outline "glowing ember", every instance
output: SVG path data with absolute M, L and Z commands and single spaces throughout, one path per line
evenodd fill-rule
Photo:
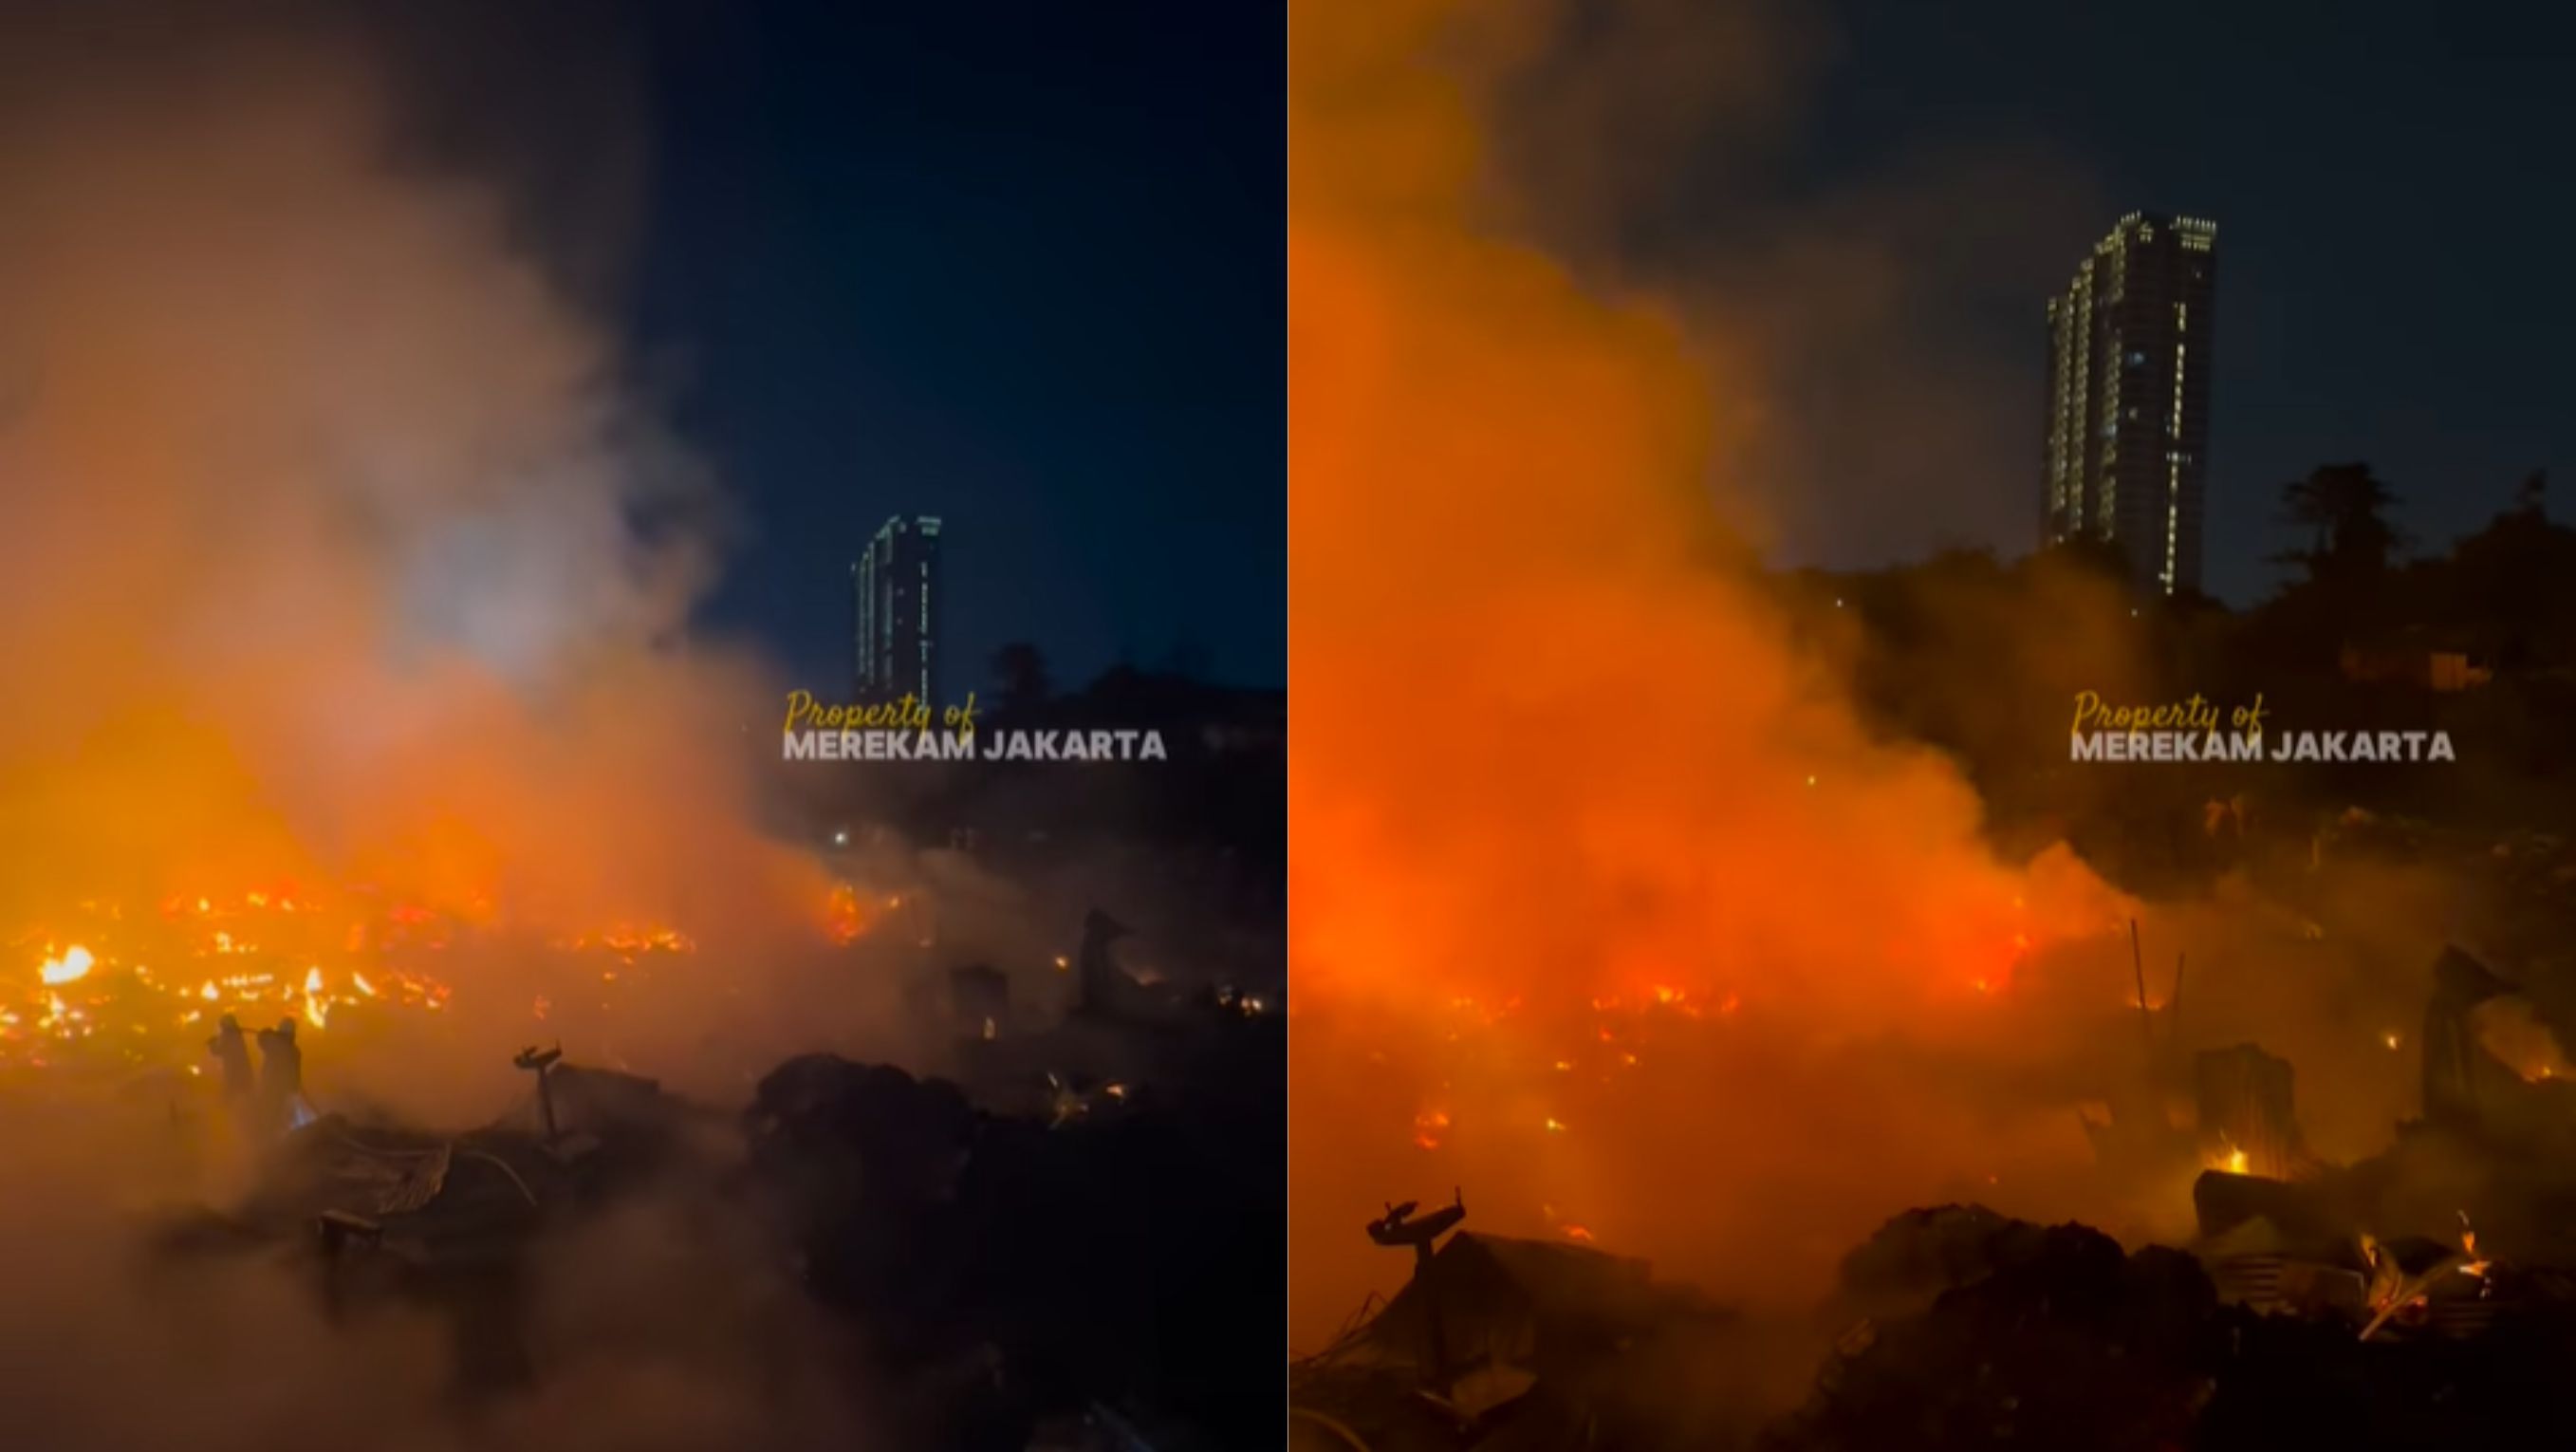
M 838 946 L 846 946 L 865 933 L 869 925 L 869 918 L 854 887 L 845 883 L 834 886 L 827 899 L 825 918 L 826 934 Z
M 1424 1150 L 1435 1150 L 1440 1147 L 1442 1135 L 1451 1125 L 1451 1118 L 1445 1111 L 1430 1109 L 1419 1112 L 1414 1119 L 1415 1134 L 1414 1143 Z

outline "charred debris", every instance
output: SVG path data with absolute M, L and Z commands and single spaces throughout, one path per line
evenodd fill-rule
M 2391 1148 L 2355 1165 L 2326 1164 L 2298 1133 L 2292 1065 L 2249 1043 L 2179 1058 L 2148 1035 L 2161 1074 L 2187 1077 L 2198 1123 L 2180 1130 L 2144 1113 L 2152 1094 L 2087 1125 L 2107 1175 L 2190 1177 L 2197 1230 L 2188 1245 L 2134 1249 L 2083 1225 L 2034 1226 L 1970 1204 L 1904 1212 L 1849 1254 L 1813 1330 L 1827 1349 L 1802 1400 L 1785 1412 L 1750 1397 L 1714 1418 L 1693 1391 L 1745 1359 L 1758 1334 L 1687 1289 L 1654 1281 L 1646 1264 L 1580 1245 L 1490 1237 L 1459 1227 L 1467 1206 L 1393 1205 L 1366 1233 L 1416 1257 L 1412 1279 L 1388 1302 L 1366 1306 L 1333 1344 L 1292 1368 L 1292 1432 L 1301 1450 L 1766 1448 L 1768 1452 L 1882 1452 L 1886 1449 L 2487 1448 L 2576 1445 L 2576 1084 L 2500 1057 L 2490 1024 L 2532 1012 L 2522 988 L 2456 947 L 2436 962 L 2423 1020 L 2422 1117 L 2399 1125 Z
M 1282 1023 L 1225 995 L 1148 997 L 1087 1005 L 1054 1032 L 972 1047 L 1011 1052 L 1008 1062 L 970 1061 L 964 1083 L 813 1053 L 777 1064 L 739 1115 L 692 1104 L 644 1077 L 566 1062 L 557 1050 L 528 1048 L 515 1061 L 532 1079 L 526 1102 L 494 1122 L 459 1132 L 330 1113 L 283 1136 L 239 1204 L 192 1212 L 161 1227 L 153 1263 L 174 1274 L 197 1257 L 263 1257 L 296 1265 L 333 1316 L 356 1318 L 395 1301 L 443 1313 L 454 1331 L 461 1399 L 469 1405 L 545 1375 L 523 1334 L 531 1287 L 545 1260 L 606 1210 L 649 1202 L 745 1240 L 842 1324 L 857 1379 L 896 1389 L 899 1446 L 1079 1452 L 1275 1445 L 1279 1433 L 1275 1353 L 1287 1306 L 1269 1254 L 1285 1235 L 1285 1133 L 1274 1108 L 1286 1058 Z M 1022 1082 L 1031 1072 L 1057 1083 L 1118 1084 L 1071 1109 Z M 1116 924 L 1094 913 L 1092 974 L 1143 991 L 1104 954 Z M 1048 1054 L 1118 1064 L 1118 1073 L 1034 1069 Z M 992 984 L 971 974 L 962 1005 L 981 1011 Z

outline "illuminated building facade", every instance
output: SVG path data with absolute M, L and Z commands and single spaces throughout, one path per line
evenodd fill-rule
M 2090 536 L 2116 545 L 2139 587 L 2167 595 L 2200 590 L 2215 267 L 2215 222 L 2132 212 L 2094 248 L 2065 293 L 2047 304 L 2049 356 L 2043 483 L 2043 544 Z
M 935 707 L 949 704 L 938 696 L 941 527 L 938 518 L 897 516 L 888 520 L 852 567 L 855 609 L 854 654 L 857 691 L 862 700 L 893 700 L 908 694 Z

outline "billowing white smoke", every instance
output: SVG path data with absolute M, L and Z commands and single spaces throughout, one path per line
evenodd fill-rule
M 348 49 L 306 42 L 157 51 L 123 30 L 13 58 L 0 114 L 0 188 L 11 200 L 0 256 L 0 663 L 14 708 L 0 725 L 0 843 L 46 866 L 34 896 L 111 886 L 147 893 L 272 873 L 376 880 L 449 903 L 487 898 L 524 913 L 650 912 L 819 890 L 749 833 L 737 763 L 741 725 L 762 715 L 767 693 L 750 662 L 681 649 L 678 636 L 711 571 L 707 474 L 628 396 L 614 337 L 567 301 L 513 241 L 498 198 L 470 181 L 388 161 L 393 119 L 373 72 Z

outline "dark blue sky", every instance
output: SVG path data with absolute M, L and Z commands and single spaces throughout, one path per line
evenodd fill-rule
M 1278 684 L 1285 676 L 1284 44 L 1278 5 L 1177 0 L 993 0 L 970 5 L 751 4 L 675 8 L 654 23 L 647 45 L 647 180 L 625 287 L 638 354 L 667 384 L 679 427 L 720 469 L 748 530 L 703 618 L 715 628 L 756 633 L 817 688 L 847 688 L 850 558 L 891 513 L 932 513 L 944 519 L 949 684 L 980 683 L 994 647 L 1032 639 L 1069 684 L 1124 658 L 1152 666 L 1186 639 L 1232 682 Z
M 652 382 L 740 504 L 744 533 L 705 621 L 758 636 L 819 687 L 847 676 L 848 558 L 891 512 L 936 512 L 946 521 L 950 661 L 969 680 L 999 643 L 1033 638 L 1068 681 L 1193 640 L 1234 681 L 1285 678 L 1284 21 L 1280 4 L 1212 0 L 998 0 L 972 5 L 574 0 L 460 30 L 447 0 L 398 1 L 462 144 L 617 239 L 607 294 Z M 2027 549 L 2035 515 L 2042 303 L 2120 213 L 2139 208 L 2209 215 L 2221 225 L 2208 583 L 2241 604 L 2270 588 L 2277 486 L 2320 462 L 2366 458 L 2401 492 L 2403 525 L 2434 548 L 2487 519 L 2531 467 L 2561 466 L 2560 516 L 2576 507 L 2576 295 L 2554 284 L 2576 222 L 2576 192 L 2558 176 L 2568 12 L 2359 0 L 2332 9 L 2183 0 L 2142 7 L 2031 0 L 1780 2 L 1822 41 L 1757 137 L 1723 106 L 1700 151 L 1633 148 L 1538 114 L 1561 173 L 1548 195 L 1621 197 L 1638 278 L 1753 297 L 1794 348 L 1776 369 L 1789 420 L 1816 445 L 1791 555 L 1861 565 L 1955 541 Z M 1901 276 L 1890 309 L 1843 336 L 1835 297 L 1801 295 L 1811 261 L 1869 233 Z M 1715 50 L 1662 58 L 1701 91 L 1747 84 L 1722 24 L 1682 30 Z
M 2028 456 L 2002 462 L 2036 481 L 2040 301 L 2123 210 L 2173 210 L 2218 220 L 2220 260 L 2207 575 L 2213 592 L 2242 603 L 2268 590 L 2276 574 L 2262 559 L 2288 542 L 2271 524 L 2280 483 L 2323 461 L 2366 458 L 2403 496 L 2403 521 L 2423 546 L 2439 547 L 2506 507 L 2513 485 L 2532 467 L 2557 465 L 2555 515 L 2576 516 L 2576 293 L 2564 285 L 2576 229 L 2576 188 L 2566 180 L 2567 84 L 2576 31 L 2566 7 L 2352 0 L 2333 6 L 2161 0 L 2154 4 L 2064 4 L 2064 0 L 1866 1 L 1846 7 L 1818 118 L 1825 155 L 1848 160 L 1914 137 L 2030 139 L 2070 159 L 2095 204 L 2084 217 L 2046 216 L 2055 271 L 2031 274 L 2027 298 L 2004 300 L 1989 346 L 2021 347 L 2030 367 Z M 1962 214 L 1960 226 L 1992 230 L 2008 219 Z

